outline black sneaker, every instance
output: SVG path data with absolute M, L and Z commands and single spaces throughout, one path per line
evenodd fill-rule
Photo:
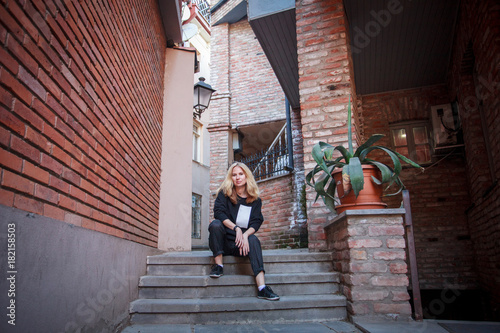
M 217 264 L 216 264 L 214 265 L 213 265 L 209 276 L 213 278 L 218 278 L 223 275 L 223 267 L 222 267 Z
M 263 299 L 274 301 L 276 301 L 280 299 L 280 297 L 272 291 L 272 289 L 268 286 L 267 286 L 262 289 L 262 290 L 258 292 L 258 298 Z

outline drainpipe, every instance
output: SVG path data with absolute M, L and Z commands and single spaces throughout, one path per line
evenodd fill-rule
M 286 96 L 285 95 L 286 113 L 286 118 L 287 126 L 286 130 L 287 142 L 287 147 L 289 159 L 288 162 L 288 167 L 289 171 L 293 170 L 294 168 L 293 155 L 293 141 L 292 143 L 293 137 L 292 139 L 291 123 L 290 104 Z

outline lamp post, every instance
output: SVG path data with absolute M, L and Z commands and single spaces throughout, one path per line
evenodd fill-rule
M 212 88 L 209 84 L 205 83 L 205 77 L 200 77 L 198 82 L 194 85 L 194 107 L 193 118 L 201 119 L 201 115 L 209 105 L 212 95 L 216 90 Z

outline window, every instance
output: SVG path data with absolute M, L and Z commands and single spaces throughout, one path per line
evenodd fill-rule
M 197 162 L 201 162 L 201 134 L 202 126 L 199 122 L 194 122 L 193 125 L 193 155 L 192 159 Z
M 420 164 L 423 164 L 431 162 L 431 150 L 430 146 L 428 125 L 427 121 L 416 121 L 412 122 L 407 122 L 390 125 L 392 142 L 395 150 L 403 155 Z
M 193 193 L 192 196 L 192 238 L 195 239 L 201 239 L 201 196 Z

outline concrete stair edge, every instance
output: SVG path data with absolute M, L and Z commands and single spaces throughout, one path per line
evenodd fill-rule
M 208 276 L 192 275 L 194 276 L 161 276 L 147 275 L 141 277 L 139 283 L 139 287 L 201 287 L 220 286 L 243 285 L 254 285 L 255 281 L 254 277 L 249 275 L 224 275 L 220 278 L 212 278 Z M 316 273 L 304 273 L 282 274 L 274 274 L 272 273 L 266 274 L 266 282 L 269 284 L 285 284 L 308 283 L 339 283 L 340 277 L 339 272 L 318 272 Z
M 221 323 L 227 324 L 245 322 L 252 323 L 311 322 L 322 320 L 345 320 L 347 316 L 347 300 L 339 291 L 340 273 L 333 271 L 333 253 L 309 252 L 306 248 L 297 250 L 264 250 L 263 255 L 266 271 L 266 281 L 282 298 L 278 301 L 270 301 L 257 298 L 257 291 L 248 258 L 229 256 L 224 257 L 224 275 L 217 279 L 208 277 L 213 260 L 211 251 L 171 252 L 147 257 L 147 274 L 139 279 L 139 299 L 130 303 L 130 322 L 136 324 L 191 324 L 196 323 L 200 324 Z
M 191 252 L 168 252 L 160 255 L 148 256 L 147 263 L 151 265 L 172 264 L 211 264 L 213 263 L 211 251 L 195 251 Z M 320 261 L 331 261 L 333 257 L 331 253 L 323 252 L 313 252 L 293 250 L 263 250 L 263 258 L 265 263 L 282 262 L 297 262 Z M 224 257 L 225 264 L 244 263 L 249 260 L 246 258 L 230 256 Z
M 214 298 L 198 299 L 140 299 L 133 301 L 130 305 L 130 313 L 154 314 L 163 313 L 161 314 L 213 312 L 225 312 L 260 311 L 264 310 L 268 311 L 288 309 L 289 310 L 309 308 L 321 308 L 346 307 L 346 298 L 341 295 L 335 294 L 333 295 L 316 295 L 282 296 L 279 301 L 270 301 L 259 299 L 255 297 Z

